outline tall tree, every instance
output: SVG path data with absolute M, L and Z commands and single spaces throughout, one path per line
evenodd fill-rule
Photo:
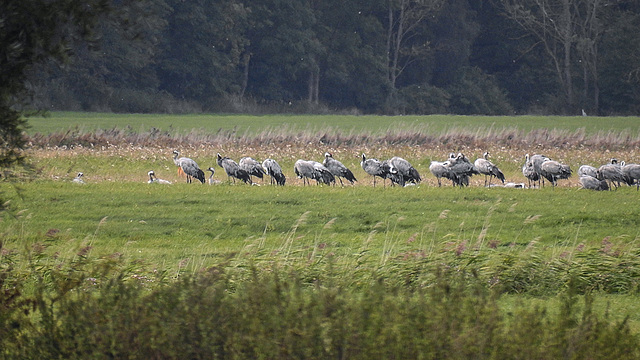
M 385 100 L 388 92 L 388 82 L 386 76 L 386 59 L 383 27 L 377 16 L 382 7 L 383 1 L 359 0 L 346 1 L 338 0 L 314 1 L 313 10 L 317 20 L 314 27 L 314 33 L 321 46 L 317 61 L 318 67 L 317 80 L 313 82 L 317 99 L 332 107 L 345 108 L 354 107 L 366 112 L 378 111 Z
M 599 97 L 597 69 L 598 59 L 598 43 L 604 29 L 600 20 L 600 12 L 609 3 L 604 0 L 507 0 L 502 2 L 505 13 L 539 42 L 551 60 L 565 99 L 565 112 L 570 113 L 575 113 L 577 105 L 573 79 L 577 71 L 576 56 L 581 55 L 582 71 L 585 94 L 588 90 L 590 77 L 592 79 L 594 96 L 594 107 L 597 112 Z
M 248 69 L 248 89 L 252 95 L 266 100 L 270 102 L 287 102 L 313 99 L 314 86 L 310 86 L 310 75 L 318 72 L 318 60 L 322 47 L 318 41 L 313 30 L 316 20 L 309 0 L 257 0 L 251 2 L 250 7 L 251 15 L 250 19 L 251 29 L 248 33 L 250 62 Z
M 0 4 L 0 63 L 0 168 L 4 169 L 22 161 L 24 157 L 22 150 L 25 145 L 22 132 L 27 124 L 20 109 L 27 105 L 29 92 L 25 84 L 28 72 L 34 65 L 52 58 L 60 60 L 67 59 L 71 52 L 70 44 L 73 37 L 91 38 L 91 32 L 98 16 L 107 10 L 108 0 L 85 0 L 81 1 L 57 0 L 46 1 L 42 0 L 3 0 Z
M 194 100 L 206 104 L 215 98 L 227 94 L 240 92 L 242 55 L 247 44 L 246 29 L 248 10 L 240 1 L 172 0 L 168 4 L 173 8 L 168 18 L 169 23 L 163 35 L 162 54 L 158 61 L 158 71 L 161 82 L 160 88 L 181 99 Z
M 430 44 L 428 39 L 422 36 L 426 30 L 427 24 L 426 20 L 433 17 L 444 3 L 444 0 L 388 0 L 387 25 L 387 37 L 388 71 L 388 78 L 392 89 L 396 89 L 398 77 L 403 73 L 408 66 L 422 57 L 429 48 Z

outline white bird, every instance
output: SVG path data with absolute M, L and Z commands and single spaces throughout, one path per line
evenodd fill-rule
M 353 185 L 357 180 L 353 174 L 351 170 L 350 170 L 338 160 L 334 159 L 332 154 L 326 151 L 324 160 L 323 165 L 341 182 L 341 186 L 343 186 L 342 178 L 344 177 L 347 180 Z
M 503 174 L 495 164 L 488 160 L 489 153 L 485 152 L 482 158 L 475 159 L 474 165 L 479 173 L 485 175 L 485 186 L 487 186 L 487 176 L 489 176 L 489 180 L 488 185 L 491 186 L 491 179 L 494 177 L 498 178 L 504 185 L 505 178 Z
M 172 184 L 170 181 L 162 179 L 157 178 L 154 171 L 152 170 L 148 172 L 149 178 L 148 183 L 151 184 Z
M 205 182 L 205 175 L 203 171 L 199 167 L 197 163 L 193 160 L 189 158 L 183 157 L 178 158 L 179 154 L 179 151 L 175 150 L 173 152 L 174 156 L 173 158 L 175 166 L 178 166 L 187 177 L 187 183 L 191 183 L 193 178 L 195 178 L 204 184 Z
M 285 186 L 286 178 L 283 173 L 281 167 L 274 159 L 268 158 L 263 161 L 262 166 L 266 174 L 271 177 L 271 184 L 275 183 L 278 185 Z
M 85 175 L 81 172 L 79 172 L 76 177 L 71 181 L 74 183 L 81 184 L 85 184 L 84 180 L 81 178 Z
M 365 154 L 363 152 L 362 157 L 361 166 L 365 172 L 373 177 L 373 186 L 375 187 L 376 182 L 375 180 L 376 176 L 383 179 L 383 187 L 385 184 L 385 180 L 389 174 L 389 169 L 388 165 L 385 165 L 377 159 L 373 158 L 367 159 Z

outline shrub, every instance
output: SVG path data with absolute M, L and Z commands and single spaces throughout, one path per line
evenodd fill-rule
M 241 268 L 228 263 L 169 282 L 125 264 L 118 257 L 90 260 L 81 254 L 73 262 L 51 266 L 34 254 L 30 273 L 20 273 L 6 264 L 8 257 L 3 257 L 0 327 L 0 358 L 36 358 L 95 359 L 118 358 L 141 359 L 157 358 L 168 359 L 229 359 L 412 358 L 435 359 L 605 358 L 632 359 L 640 355 L 640 343 L 625 322 L 617 323 L 595 316 L 589 296 L 581 307 L 572 286 L 562 298 L 561 311 L 554 315 L 542 308 L 530 309 L 522 306 L 509 313 L 502 312 L 498 305 L 499 294 L 488 289 L 474 272 L 436 270 L 431 274 L 432 282 L 420 288 L 391 285 L 380 279 L 358 287 L 344 286 L 350 281 L 329 266 L 313 284 L 305 283 L 294 269 L 276 265 L 266 272 L 248 264 Z M 28 281 L 7 283 L 18 276 Z

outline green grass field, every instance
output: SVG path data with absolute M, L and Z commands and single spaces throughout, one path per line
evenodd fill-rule
M 204 114 L 192 115 L 122 114 L 55 112 L 46 117 L 33 117 L 29 119 L 29 134 L 40 133 L 45 134 L 77 128 L 81 131 L 90 132 L 100 129 L 125 128 L 135 132 L 149 131 L 152 127 L 164 131 L 181 134 L 193 132 L 215 133 L 219 131 L 234 131 L 240 135 L 260 133 L 266 131 L 290 132 L 305 131 L 317 131 L 331 129 L 347 134 L 353 133 L 381 134 L 391 131 L 414 131 L 432 133 L 454 132 L 462 129 L 470 131 L 478 130 L 485 131 L 490 129 L 497 131 L 507 128 L 514 128 L 526 131 L 543 128 L 570 131 L 582 129 L 588 134 L 615 132 L 628 132 L 632 136 L 637 136 L 640 129 L 640 117 L 609 117 L 517 116 L 461 116 L 443 115 L 421 116 L 367 116 L 337 115 L 269 115 L 260 116 L 244 115 L 220 115 Z
M 236 129 L 235 135 L 247 138 L 282 131 L 306 133 L 328 128 L 336 132 L 384 133 L 398 123 L 408 132 L 418 129 L 437 133 L 515 127 L 521 130 L 551 128 L 572 132 L 583 131 L 585 140 L 614 133 L 619 146 L 614 150 L 575 145 L 566 147 L 534 143 L 531 149 L 485 144 L 471 148 L 455 141 L 446 145 L 395 145 L 387 143 L 367 143 L 331 145 L 304 142 L 280 143 L 226 142 L 140 145 L 136 143 L 89 147 L 72 145 L 33 148 L 27 153 L 34 173 L 17 182 L 0 181 L 0 193 L 7 209 L 0 213 L 2 270 L 26 274 L 39 269 L 71 268 L 91 258 L 97 266 L 118 257 L 138 279 L 161 274 L 171 284 L 185 274 L 196 274 L 222 268 L 229 269 L 231 289 L 250 277 L 251 267 L 267 274 L 284 270 L 293 273 L 308 287 L 329 274 L 356 299 L 359 290 L 381 281 L 393 287 L 419 291 L 436 286 L 438 271 L 473 275 L 481 284 L 504 295 L 499 302 L 502 313 L 512 316 L 523 308 L 547 307 L 553 315 L 562 309 L 561 294 L 570 286 L 580 293 L 594 293 L 595 312 L 617 323 L 626 320 L 634 334 L 640 334 L 640 313 L 637 299 L 640 280 L 640 229 L 636 224 L 640 211 L 636 204 L 640 193 L 633 187 L 622 187 L 616 191 L 594 192 L 579 189 L 575 175 L 556 188 L 526 189 L 486 188 L 478 175 L 467 188 L 439 187 L 427 168 L 431 160 L 441 160 L 449 151 L 464 149 L 472 160 L 488 149 L 510 182 L 525 182 L 520 171 L 524 152 L 541 152 L 570 164 L 575 172 L 580 164 L 603 164 L 613 156 L 631 162 L 640 162 L 640 154 L 633 144 L 638 132 L 639 118 L 450 117 L 288 116 L 191 115 L 183 116 L 53 113 L 52 117 L 31 119 L 31 133 L 48 133 L 76 127 L 84 132 L 119 127 L 133 133 L 147 131 L 151 125 L 167 131 L 191 133 L 186 139 L 198 139 L 198 134 Z M 214 159 L 217 151 L 236 159 L 249 154 L 260 160 L 272 156 L 280 162 L 287 177 L 287 186 L 231 184 Z M 381 158 L 399 155 L 411 160 L 425 180 L 417 187 L 374 187 L 359 165 L 362 152 Z M 304 186 L 293 174 L 293 162 L 299 158 L 320 160 L 327 150 L 352 169 L 359 180 L 355 186 Z M 172 148 L 180 148 L 184 154 L 197 160 L 203 168 L 215 166 L 217 185 L 187 184 L 177 174 L 171 158 Z M 171 185 L 146 184 L 148 170 L 155 170 L 159 177 L 175 182 Z M 87 184 L 79 185 L 70 181 L 78 171 L 84 172 Z M 37 290 L 37 280 L 26 281 Z M 48 278 L 55 270 L 43 270 Z

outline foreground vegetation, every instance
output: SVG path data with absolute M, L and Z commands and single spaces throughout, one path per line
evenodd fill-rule
M 31 136 L 30 173 L 14 173 L 16 182 L 0 182 L 4 211 L 0 213 L 0 355 L 4 358 L 434 358 L 505 359 L 572 358 L 638 358 L 640 323 L 637 298 L 640 273 L 637 192 L 632 186 L 604 193 L 580 190 L 574 177 L 557 188 L 526 189 L 484 188 L 482 177 L 474 177 L 469 188 L 437 187 L 427 165 L 453 151 L 463 151 L 474 159 L 487 149 L 511 182 L 522 182 L 520 168 L 524 152 L 541 152 L 570 164 L 574 170 L 582 163 L 600 165 L 614 156 L 632 163 L 639 158 L 632 121 L 617 124 L 631 131 L 604 129 L 537 132 L 506 128 L 494 132 L 486 122 L 474 131 L 430 130 L 398 133 L 357 131 L 347 134 L 316 129 L 285 131 L 255 129 L 244 133 L 170 130 L 154 131 L 113 128 L 88 132 L 78 129 Z M 216 185 L 188 184 L 178 177 L 170 157 L 176 147 L 205 167 L 214 166 L 216 151 L 231 156 L 277 157 L 288 178 L 286 187 L 231 184 L 216 164 Z M 291 171 L 296 158 L 320 159 L 328 150 L 352 169 L 359 180 L 354 187 L 303 186 Z M 374 186 L 358 164 L 362 152 L 382 158 L 399 155 L 411 160 L 425 180 L 412 188 Z M 175 184 L 167 186 L 146 184 L 146 172 L 152 169 Z M 69 180 L 83 170 L 87 184 L 78 186 Z
M 119 262 L 112 259 L 93 263 L 81 255 L 76 261 L 61 267 L 40 266 L 35 258 L 28 278 L 15 278 L 12 268 L 2 267 L 0 306 L 4 307 L 0 317 L 0 357 L 8 359 L 25 358 L 105 359 L 110 358 L 146 359 L 151 358 L 173 359 L 250 358 L 273 359 L 375 358 L 458 359 L 584 359 L 636 359 L 640 354 L 638 337 L 630 332 L 626 321 L 616 321 L 596 313 L 591 296 L 582 300 L 570 291 L 563 295 L 557 312 L 553 313 L 539 307 L 515 306 L 508 314 L 500 310 L 498 293 L 490 291 L 470 273 L 437 272 L 430 286 L 417 289 L 388 285 L 381 281 L 372 282 L 360 288 L 345 286 L 343 275 L 335 275 L 330 265 L 312 285 L 296 274 L 278 266 L 268 273 L 249 267 L 247 277 L 241 282 L 223 266 L 217 266 L 195 276 L 186 276 L 161 286 L 148 285 L 157 278 L 130 276 L 132 272 L 118 268 Z M 23 280 L 36 284 L 31 295 L 21 293 Z

